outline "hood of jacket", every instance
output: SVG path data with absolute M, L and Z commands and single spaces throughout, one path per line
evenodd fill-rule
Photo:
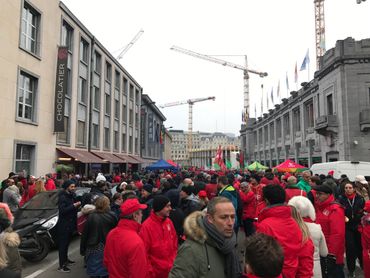
M 20 240 L 19 236 L 16 232 L 10 231 L 12 232 L 6 232 L 6 231 L 2 233 L 1 232 L 0 237 L 1 239 L 4 244 L 10 247 L 15 247 L 19 246 L 20 242 Z
M 81 210 L 82 214 L 86 215 L 87 214 L 91 213 L 95 211 L 95 205 L 90 204 L 86 204 L 86 206 L 85 204 Z
M 184 231 L 186 236 L 194 241 L 198 242 L 202 244 L 207 240 L 207 234 L 204 227 L 203 226 L 202 222 L 203 220 L 202 219 L 205 215 L 206 214 L 200 211 L 197 211 L 192 213 L 185 219 L 184 226 Z

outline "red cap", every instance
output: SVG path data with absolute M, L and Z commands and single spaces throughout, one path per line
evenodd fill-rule
M 205 190 L 202 190 L 198 192 L 198 196 L 201 197 L 207 197 L 207 194 Z
M 126 216 L 131 214 L 140 209 L 146 209 L 148 205 L 144 204 L 140 204 L 138 200 L 139 199 L 133 198 L 135 199 L 128 199 L 123 203 L 122 204 L 120 208 L 121 214 L 121 216 Z
M 328 175 L 333 176 L 334 174 L 334 170 L 330 170 L 328 173 Z

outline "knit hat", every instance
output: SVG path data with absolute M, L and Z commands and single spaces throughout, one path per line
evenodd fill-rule
M 311 188 L 317 192 L 321 192 L 329 194 L 333 194 L 333 190 L 332 189 L 329 185 L 325 184 L 320 184 L 322 185 L 318 185 Z
M 143 185 L 142 189 L 143 189 L 149 193 L 152 193 L 153 187 L 151 184 L 147 184 Z
M 105 182 L 106 180 L 106 179 L 102 173 L 98 173 L 98 176 L 96 178 L 96 183 L 99 183 L 101 181 Z
M 63 183 L 62 188 L 66 190 L 66 189 L 71 185 L 76 183 L 72 180 L 67 180 Z
M 201 197 L 207 197 L 207 192 L 204 190 L 202 190 L 198 192 L 198 196 Z
M 152 207 L 154 212 L 158 212 L 162 210 L 170 201 L 169 198 L 163 195 L 158 195 L 154 197 Z
M 128 199 L 122 203 L 121 207 L 120 205 L 121 216 L 126 216 L 130 215 L 136 211 L 140 209 L 146 209 L 148 205 L 144 204 L 140 204 L 138 200 L 139 199 L 133 198 L 132 199 Z

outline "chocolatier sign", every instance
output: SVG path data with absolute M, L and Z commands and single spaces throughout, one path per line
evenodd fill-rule
M 67 91 L 67 71 L 68 51 L 67 47 L 59 47 L 58 51 L 58 55 L 56 75 L 55 99 L 54 118 L 54 132 L 64 132 L 64 115 L 65 99 L 65 95 Z

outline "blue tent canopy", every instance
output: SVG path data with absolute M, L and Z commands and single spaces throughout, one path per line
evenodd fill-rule
M 161 170 L 159 169 L 168 170 L 176 170 L 177 168 L 165 161 L 166 160 L 161 159 L 156 162 L 146 167 L 147 170 L 152 170 L 150 171 L 157 170 Z

